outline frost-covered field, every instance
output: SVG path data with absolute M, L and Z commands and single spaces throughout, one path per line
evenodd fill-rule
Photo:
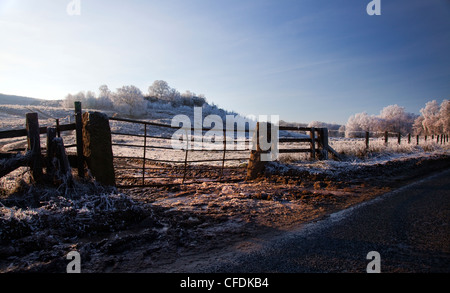
M 259 232 L 286 230 L 293 225 L 310 221 L 376 196 L 391 188 L 390 180 L 411 170 L 415 172 L 428 172 L 440 164 L 441 159 L 449 154 L 448 145 L 439 145 L 434 142 L 419 145 L 391 142 L 385 147 L 383 141 L 371 141 L 367 152 L 363 140 L 331 139 L 330 145 L 344 157 L 344 161 L 311 161 L 308 156 L 281 156 L 279 161 L 271 164 L 266 179 L 255 182 L 208 182 L 170 187 L 137 188 L 128 190 L 106 189 L 89 180 L 75 182 L 75 186 L 40 187 L 30 184 L 27 168 L 21 168 L 0 179 L 0 272 L 34 271 L 65 272 L 67 263 L 65 256 L 69 251 L 78 250 L 83 258 L 83 271 L 98 272 L 120 271 L 125 272 L 159 272 L 195 270 L 202 260 L 200 254 L 207 263 L 213 253 L 248 251 L 258 246 L 250 240 Z M 40 111 L 40 125 L 54 125 L 54 118 L 61 118 L 61 124 L 73 122 L 73 110 L 53 107 L 26 108 L 22 106 L 4 106 L 0 107 L 2 130 L 24 128 L 25 114 L 31 110 Z M 170 151 L 150 147 L 145 157 L 172 160 L 184 159 L 184 151 Z M 112 132 L 143 134 L 144 126 L 111 120 Z M 154 110 L 146 120 L 169 124 L 175 113 L 169 109 Z M 142 149 L 114 146 L 114 155 L 142 157 Z M 22 139 L 1 140 L 4 151 L 26 147 L 26 140 Z M 113 135 L 113 142 L 142 145 L 142 138 Z M 148 135 L 169 137 L 172 133 L 168 129 L 160 130 L 149 127 Z M 203 155 L 221 157 L 222 153 L 189 152 L 190 159 Z M 420 164 L 423 158 L 435 162 L 424 169 L 408 168 Z M 158 146 L 167 145 L 167 140 L 149 139 L 148 144 Z M 74 133 L 66 133 L 63 138 L 66 145 L 73 143 Z M 242 155 L 230 152 L 227 156 Z M 190 116 L 185 108 L 183 114 Z
M 309 153 L 297 154 L 281 154 L 278 159 L 283 163 L 292 163 L 303 166 L 316 166 L 313 168 L 335 164 L 343 165 L 350 167 L 359 164 L 372 164 L 395 159 L 428 156 L 432 154 L 449 154 L 450 144 L 439 144 L 434 140 L 429 139 L 425 142 L 422 137 L 418 146 L 414 140 L 409 144 L 405 137 L 399 145 L 396 138 L 391 138 L 387 146 L 382 138 L 370 138 L 369 149 L 366 149 L 364 139 L 331 138 L 329 143 L 331 147 L 344 157 L 344 162 L 337 163 L 332 161 L 322 162 L 311 162 Z M 59 119 L 61 124 L 74 123 L 73 109 L 60 107 L 11 105 L 0 105 L 0 130 L 20 129 L 25 127 L 25 114 L 32 111 L 37 112 L 40 118 L 39 122 L 41 126 L 55 126 L 55 119 Z M 173 161 L 182 163 L 187 158 L 184 150 L 172 150 L 162 149 L 172 147 L 172 141 L 168 139 L 147 138 L 147 147 L 145 157 L 148 159 Z M 144 154 L 142 147 L 134 147 L 145 145 L 142 137 L 125 136 L 113 134 L 113 144 L 124 144 L 133 146 L 125 146 L 113 145 L 113 152 L 115 156 L 133 157 L 142 158 Z M 166 109 L 153 109 L 147 117 L 143 117 L 138 120 L 170 124 L 175 116 L 181 114 L 193 118 L 193 109 L 184 107 L 176 108 L 167 107 Z M 201 162 L 201 164 L 208 164 L 220 166 L 223 155 L 223 151 L 210 151 L 204 152 L 193 150 L 193 143 L 187 157 L 188 161 L 209 160 L 218 160 L 213 162 Z M 120 133 L 144 135 L 144 125 L 112 120 L 110 124 L 113 133 Z M 246 163 L 249 156 L 249 151 L 226 151 L 225 159 L 243 159 L 226 162 L 226 166 L 241 166 Z M 5 151 L 26 148 L 26 138 L 1 139 L 1 150 Z M 171 138 L 175 130 L 173 129 L 148 125 L 146 135 L 158 137 Z M 241 135 L 238 139 L 239 143 L 233 148 L 238 150 L 251 148 L 250 142 Z M 75 144 L 75 136 L 73 131 L 62 134 L 65 145 Z M 307 143 L 303 144 L 297 143 L 289 145 L 284 144 L 279 147 L 288 148 L 310 147 Z M 219 140 L 218 144 L 204 144 L 205 148 L 213 149 L 216 147 L 221 149 L 222 145 Z M 303 135 L 295 132 L 279 134 L 279 135 L 294 137 Z M 110 116 L 121 116 L 114 112 L 106 112 Z M 42 135 L 41 143 L 45 148 L 45 136 Z M 74 147 L 67 150 L 74 151 Z M 216 114 L 207 112 L 203 114 Z M 231 141 L 230 136 L 226 140 Z M 324 167 L 325 171 L 329 167 Z
M 74 114 L 72 109 L 57 107 L 45 107 L 13 105 L 0 105 L 0 131 L 25 128 L 25 114 L 31 112 L 37 112 L 39 116 L 39 120 L 40 126 L 55 126 L 58 118 L 60 124 L 74 123 Z M 173 150 L 161 149 L 161 147 L 172 147 L 172 143 L 170 139 L 174 133 L 175 129 L 153 126 L 147 126 L 147 136 L 165 137 L 169 139 L 164 139 L 148 138 L 147 143 L 146 158 L 151 159 L 166 160 L 184 162 L 186 153 L 182 150 Z M 144 146 L 144 138 L 113 134 L 112 139 L 113 144 L 123 144 L 131 146 L 123 146 L 113 145 L 113 152 L 115 156 L 137 157 L 142 159 L 143 155 L 143 148 L 138 146 Z M 173 117 L 181 114 L 189 117 L 193 117 L 193 112 L 183 108 L 177 109 L 170 108 L 168 109 L 156 109 L 147 117 L 142 117 L 136 120 L 160 123 L 170 125 Z M 197 150 L 190 151 L 188 155 L 188 160 L 192 161 L 201 160 L 208 160 L 218 159 L 215 165 L 220 165 L 219 161 L 223 158 L 223 152 L 217 151 L 223 147 L 221 143 L 210 144 L 206 143 L 203 146 L 204 149 L 216 149 L 216 151 L 208 152 L 201 152 Z M 144 135 L 144 125 L 140 124 L 111 120 L 110 125 L 112 133 L 118 133 Z M 25 148 L 27 143 L 25 137 L 20 138 L 4 139 L 0 141 L 1 150 L 5 151 Z M 62 132 L 62 135 L 65 145 L 70 145 L 75 143 L 74 131 Z M 248 157 L 248 151 L 231 152 L 226 152 L 226 158 L 235 158 Z M 244 150 L 249 148 L 249 144 L 245 142 L 245 138 L 240 138 L 234 150 Z M 45 148 L 45 135 L 41 135 L 41 146 Z M 239 165 L 242 161 L 231 161 L 226 164 Z M 105 113 L 111 116 L 121 116 L 116 113 L 111 111 Z
M 375 138 L 369 140 L 369 148 L 366 150 L 365 139 L 347 138 L 330 138 L 330 146 L 342 157 L 342 161 L 331 160 L 321 161 L 314 161 L 309 158 L 309 154 L 293 154 L 286 155 L 282 154 L 279 161 L 288 166 L 300 170 L 304 170 L 316 174 L 321 174 L 336 175 L 357 170 L 363 167 L 387 164 L 389 162 L 399 162 L 411 159 L 427 159 L 450 154 L 450 143 L 441 144 L 429 139 L 426 142 L 422 139 L 417 146 L 416 141 L 408 143 L 407 139 L 402 139 L 399 145 L 397 139 L 393 139 L 386 145 L 383 138 Z
M 439 154 L 449 153 L 450 149 L 450 143 L 437 143 L 436 140 L 429 139 L 426 141 L 421 137 L 418 146 L 415 140 L 412 140 L 409 144 L 407 138 L 402 138 L 400 145 L 396 138 L 389 141 L 386 145 L 383 138 L 371 138 L 369 141 L 369 147 L 367 150 L 364 139 L 352 138 L 338 138 L 330 137 L 329 144 L 337 153 L 341 155 L 344 161 L 353 163 L 358 162 L 366 164 L 376 163 L 379 161 L 385 161 L 402 157 L 414 157 L 427 156 L 434 153 Z M 309 154 L 282 154 L 279 159 L 283 162 L 301 161 L 303 164 L 310 160 Z

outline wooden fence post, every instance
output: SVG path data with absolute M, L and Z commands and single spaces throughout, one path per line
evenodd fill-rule
M 313 127 L 311 127 L 310 134 L 311 143 L 310 141 L 311 153 L 311 159 L 314 160 L 316 155 L 315 144 L 315 128 Z
M 365 134 L 365 143 L 366 149 L 369 149 L 369 131 L 366 131 Z
M 408 133 L 408 144 L 412 143 L 411 142 L 411 133 Z
M 58 167 L 59 169 L 54 173 L 59 175 L 55 177 L 59 182 L 59 184 L 67 184 L 68 187 L 72 187 L 73 183 L 73 179 L 70 164 L 67 156 L 62 138 L 57 137 L 53 141 L 53 147 L 55 154 L 55 156 L 58 162 Z
M 42 170 L 43 164 L 42 164 L 40 140 L 40 132 L 38 118 L 38 113 L 26 113 L 26 125 L 27 135 L 28 149 L 31 153 L 31 157 L 30 166 L 33 179 L 37 182 L 41 182 L 43 173 Z
M 189 148 L 191 140 L 191 134 L 190 136 L 191 131 L 187 129 L 185 130 L 186 134 L 186 145 L 184 162 L 183 175 L 182 183 L 184 183 L 186 179 L 187 173 L 188 160 L 188 156 Z M 194 142 L 194 148 L 195 146 L 195 140 Z
M 385 144 L 388 144 L 388 131 L 385 131 Z
M 56 132 L 58 137 L 61 137 L 60 128 L 60 126 L 59 119 L 56 119 Z
M 57 129 L 56 129 L 52 127 L 48 127 L 47 130 L 47 143 L 46 147 L 47 157 L 47 164 L 46 168 L 47 176 L 52 179 L 55 173 L 55 169 L 53 163 L 54 153 L 55 155 L 54 145 L 53 141 L 57 134 Z
M 322 148 L 323 158 L 324 160 L 328 160 L 329 139 L 329 135 L 328 128 L 323 128 L 322 131 Z
M 319 149 L 318 156 L 319 160 L 328 160 L 328 128 L 319 128 L 318 131 L 318 141 Z
M 399 131 L 398 136 L 398 143 L 400 146 L 401 142 L 401 134 Z
M 419 135 L 416 136 L 417 144 L 418 146 L 419 144 Z
M 83 143 L 83 128 L 82 115 L 81 102 L 77 101 L 75 103 L 74 101 L 75 109 L 75 115 L 76 133 L 77 155 L 77 163 L 78 175 L 80 178 L 84 178 L 84 161 L 83 148 L 84 150 Z
M 222 164 L 221 169 L 220 176 L 219 178 L 221 179 L 223 175 L 225 162 L 227 148 L 226 144 L 227 145 L 226 131 L 226 127 L 224 127 L 223 132 L 223 149 Z M 244 136 L 245 138 L 245 134 L 244 132 Z
M 144 141 L 143 158 L 142 175 L 142 185 L 145 186 L 145 173 L 146 161 L 146 157 L 147 139 L 147 124 L 144 124 Z

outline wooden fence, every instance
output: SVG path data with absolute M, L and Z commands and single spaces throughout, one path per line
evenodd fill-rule
M 277 151 L 281 154 L 286 153 L 310 153 L 310 158 L 314 160 L 316 159 L 323 160 L 328 160 L 328 154 L 332 154 L 335 159 L 339 160 L 341 158 L 337 153 L 329 144 L 328 128 L 300 127 L 280 126 L 279 131 L 297 132 L 306 136 L 307 137 L 280 137 L 279 139 L 280 147 L 285 146 L 284 144 L 286 143 L 290 146 L 303 143 L 307 143 L 308 147 L 298 148 L 281 148 Z
M 209 148 L 203 144 L 197 149 L 195 133 L 202 135 L 214 129 L 208 128 L 182 128 L 160 123 L 113 117 L 105 117 L 110 122 L 138 125 L 139 132 L 111 131 L 111 148 L 138 149 L 138 154 L 128 155 L 113 152 L 111 163 L 118 183 L 117 187 L 127 187 L 178 184 L 189 182 L 242 180 L 248 177 L 248 168 L 252 159 L 252 152 L 259 147 L 254 145 L 255 129 L 231 130 L 224 128 L 222 135 L 214 135 L 215 148 Z M 70 167 L 75 167 L 81 179 L 85 174 L 85 163 L 89 164 L 84 153 L 83 120 L 80 102 L 75 102 L 75 123 L 60 125 L 59 120 L 55 119 L 55 127 L 39 127 L 38 113 L 26 113 L 26 129 L 0 131 L 0 139 L 27 137 L 27 148 L 21 153 L 16 152 L 0 153 L 0 178 L 20 167 L 28 166 L 34 179 L 39 182 L 55 173 L 55 168 L 67 172 Z M 278 134 L 276 138 L 277 148 L 269 150 L 281 154 L 308 153 L 311 159 L 327 160 L 330 154 L 336 159 L 341 159 L 329 144 L 329 133 L 327 128 L 277 126 Z M 370 147 L 370 140 L 375 134 L 387 144 L 392 138 L 399 144 L 406 142 L 410 144 L 430 141 L 442 144 L 448 143 L 448 135 L 442 134 L 422 137 L 389 132 L 379 133 L 364 132 L 366 149 Z M 185 148 L 175 149 L 172 144 L 173 140 L 173 133 L 181 130 L 186 132 Z M 75 131 L 75 144 L 65 146 L 60 138 L 63 131 Z M 41 134 L 47 134 L 46 148 L 41 147 Z M 65 149 L 76 147 L 76 154 L 65 154 Z M 178 156 L 167 154 L 171 151 L 178 151 Z M 59 162 L 57 167 L 52 163 L 55 157 Z M 218 154 L 220 157 L 211 158 L 212 153 Z M 206 154 L 207 158 L 201 158 L 200 153 Z M 167 130 L 163 136 L 161 128 Z M 237 164 L 232 165 L 227 163 L 233 161 Z M 124 137 L 131 138 L 129 143 Z M 242 131 L 241 135 L 235 134 Z M 42 172 L 45 167 L 46 173 Z
M 195 137 L 190 135 L 192 132 L 203 135 L 213 129 L 209 128 L 182 128 L 190 139 L 185 148 L 176 151 L 171 144 L 173 138 L 171 135 L 161 136 L 162 131 L 157 131 L 158 135 L 150 134 L 156 129 L 168 129 L 173 132 L 181 129 L 167 124 L 113 117 L 108 117 L 109 121 L 132 124 L 144 129 L 139 133 L 111 131 L 111 148 L 141 149 L 140 155 L 129 155 L 113 154 L 115 179 L 118 187 L 128 187 L 162 185 L 173 183 L 198 182 L 202 180 L 228 181 L 245 179 L 247 171 L 246 167 L 250 159 L 250 152 L 254 148 L 253 143 L 254 129 L 239 130 L 237 129 L 229 130 L 224 127 L 222 136 L 218 135 L 213 139 L 223 143 L 220 148 L 195 147 Z M 60 125 L 58 119 L 55 120 L 55 127 L 39 127 L 38 113 L 27 113 L 26 118 L 26 129 L 0 131 L 0 139 L 19 137 L 27 137 L 28 145 L 25 154 L 11 153 L 0 153 L 0 158 L 9 158 L 8 163 L 0 165 L 0 178 L 21 166 L 29 166 L 34 179 L 40 181 L 43 175 L 43 168 L 47 169 L 46 175 L 53 174 L 51 159 L 57 154 L 66 156 L 61 148 L 76 147 L 76 155 L 72 154 L 67 156 L 67 163 L 63 157 L 58 158 L 62 162 L 59 168 L 66 170 L 71 166 L 77 168 L 79 177 L 83 178 L 85 173 L 85 158 L 83 152 L 83 127 L 81 103 L 75 101 L 75 123 Z M 280 154 L 291 153 L 309 153 L 312 159 L 327 159 L 330 152 L 336 159 L 340 156 L 328 145 L 328 130 L 324 128 L 292 127 L 279 126 L 279 133 L 289 132 L 291 135 L 277 137 L 278 148 L 276 152 Z M 75 131 L 76 139 L 76 144 L 68 145 L 56 146 L 52 143 L 56 137 L 60 137 L 62 131 Z M 182 157 L 167 157 L 167 153 L 156 158 L 151 156 L 157 149 L 164 152 L 177 151 L 182 153 Z M 41 148 L 40 134 L 47 134 L 47 148 Z M 207 154 L 208 158 L 198 158 L 200 153 Z M 209 157 L 212 152 L 221 156 L 216 158 Z M 127 143 L 125 137 L 131 137 L 133 142 Z M 238 162 L 231 166 L 226 166 L 226 162 Z M 161 145 L 160 141 L 165 141 L 167 145 Z M 292 137 L 292 132 L 299 134 Z M 140 138 L 140 143 L 135 140 Z
M 218 135 L 213 138 L 222 143 L 221 147 L 211 149 L 202 144 L 201 148 L 195 148 L 196 139 L 191 132 L 203 135 L 214 129 L 208 128 L 185 128 L 175 127 L 168 124 L 105 116 L 107 122 L 122 123 L 135 125 L 140 131 L 131 132 L 123 131 L 129 127 L 122 128 L 122 132 L 105 130 L 111 134 L 111 148 L 138 149 L 138 154 L 128 155 L 113 152 L 111 163 L 117 182 L 116 186 L 123 187 L 176 184 L 206 180 L 217 180 L 221 181 L 240 180 L 248 177 L 247 167 L 252 159 L 251 152 L 259 147 L 253 145 L 254 141 L 255 130 L 247 128 L 243 130 L 234 129 L 230 130 L 224 127 L 222 135 Z M 85 157 L 83 142 L 83 120 L 80 102 L 75 102 L 75 123 L 60 125 L 58 119 L 55 120 L 55 127 L 39 127 L 38 113 L 27 113 L 26 118 L 26 129 L 0 131 L 0 139 L 19 137 L 27 137 L 28 145 L 25 154 L 11 153 L 0 153 L 0 158 L 9 158 L 8 163 L 0 165 L 0 176 L 4 176 L 20 166 L 29 166 L 35 180 L 40 181 L 43 174 L 43 168 L 47 168 L 47 174 L 53 174 L 51 159 L 56 155 L 61 156 L 61 146 L 55 146 L 52 142 L 64 131 L 75 131 L 76 144 L 64 146 L 61 140 L 62 148 L 76 147 L 76 154 L 67 155 L 67 163 L 61 162 L 60 167 L 66 165 L 74 167 L 78 170 L 79 177 L 83 178 L 85 173 L 85 164 L 90 165 L 90 157 Z M 311 159 L 327 160 L 330 154 L 336 159 L 341 159 L 329 144 L 328 128 L 277 126 L 278 133 L 276 137 L 277 149 L 270 149 L 278 154 L 308 153 Z M 181 130 L 186 131 L 187 142 L 184 148 L 175 150 L 172 144 L 174 132 Z M 40 134 L 47 134 L 47 148 L 41 148 Z M 432 138 L 441 143 L 448 143 L 448 136 L 440 135 Z M 393 134 L 385 131 L 384 135 L 386 144 Z M 178 156 L 167 155 L 171 151 L 177 151 L 183 154 Z M 370 132 L 366 132 L 366 146 L 369 147 Z M 169 135 L 160 135 L 165 132 L 156 129 L 164 129 L 168 130 Z M 401 136 L 396 133 L 397 142 L 401 144 Z M 212 158 L 210 153 L 216 153 L 220 157 Z M 408 143 L 412 143 L 412 136 L 408 134 Z M 207 158 L 201 158 L 200 153 L 206 154 Z M 238 164 L 225 165 L 233 161 Z M 156 149 L 162 152 L 157 154 Z M 57 159 L 64 161 L 63 157 Z M 242 131 L 241 135 L 235 134 Z M 165 141 L 165 145 L 160 142 Z M 85 143 L 89 144 L 90 140 Z
M 39 183 L 45 180 L 53 180 L 52 176 L 58 171 L 59 175 L 70 176 L 70 165 L 75 165 L 78 169 L 78 175 L 84 178 L 84 170 L 81 113 L 81 103 L 75 102 L 75 123 L 59 125 L 59 119 L 55 119 L 55 127 L 39 127 L 38 113 L 27 113 L 25 118 L 26 122 L 26 129 L 0 131 L 0 140 L 19 137 L 27 137 L 27 147 L 24 153 L 19 152 L 23 150 L 15 150 L 15 152 L 4 152 L 0 153 L 0 159 L 3 159 L 0 165 L 0 178 L 20 167 L 29 167 L 34 180 Z M 70 131 L 76 130 L 76 144 L 64 146 L 61 137 L 61 132 Z M 65 148 L 77 147 L 77 156 L 66 156 Z M 41 134 L 47 134 L 46 148 L 41 148 Z M 44 167 L 48 176 L 44 176 Z M 55 165 L 55 158 L 58 163 Z
M 384 143 L 387 145 L 389 142 L 389 138 L 393 138 L 399 145 L 402 143 L 402 139 L 405 139 L 408 144 L 414 143 L 414 139 L 417 146 L 420 144 L 421 137 L 418 135 L 413 136 L 413 135 L 409 133 L 404 137 L 400 132 L 391 132 L 385 131 L 383 134 L 384 139 Z M 436 135 L 424 135 L 422 138 L 424 142 L 430 141 L 434 141 L 438 144 L 448 144 L 448 134 L 438 134 Z M 367 149 L 369 148 L 371 133 L 366 130 L 364 139 L 365 141 L 365 145 Z M 373 132 L 372 135 L 373 138 Z M 381 133 L 376 133 L 379 134 Z

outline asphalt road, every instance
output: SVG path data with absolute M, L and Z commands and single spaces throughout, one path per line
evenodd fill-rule
M 208 272 L 223 273 L 292 273 L 357 272 L 366 273 L 368 264 L 378 260 L 373 258 L 367 259 L 368 252 L 374 251 L 379 254 L 379 266 L 368 266 L 373 269 L 379 268 L 381 273 L 450 273 L 450 170 L 433 175 L 373 200 L 334 214 L 323 220 L 309 224 L 270 241 L 260 250 L 241 256 L 237 259 L 226 260 L 212 268 L 207 268 Z

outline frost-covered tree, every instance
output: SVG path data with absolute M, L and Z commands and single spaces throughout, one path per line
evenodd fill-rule
M 417 117 L 415 114 L 406 112 L 404 107 L 401 107 L 397 105 L 389 105 L 381 110 L 379 115 L 369 115 L 365 112 L 352 115 L 349 119 L 346 125 L 346 136 L 350 137 L 354 136 L 354 133 L 365 131 L 374 132 L 382 132 L 386 131 L 395 132 L 400 132 L 404 134 L 410 133 L 414 122 Z
M 155 80 L 151 86 L 149 87 L 148 92 L 151 97 L 155 97 L 161 100 L 165 100 L 169 95 L 169 93 L 171 89 L 167 82 L 163 80 Z
M 169 103 L 174 107 L 184 106 L 193 107 L 202 107 L 206 102 L 206 98 L 202 95 L 198 95 L 188 90 L 182 94 L 176 89 L 169 86 L 167 82 L 163 80 L 155 80 L 148 90 L 148 97 L 145 98 L 152 102 L 156 102 L 160 101 L 164 102 Z
M 82 107 L 85 109 L 91 109 L 108 110 L 113 108 L 113 104 L 111 100 L 111 91 L 107 90 L 107 85 L 106 88 L 100 90 L 98 99 L 96 95 L 93 91 L 82 92 L 81 90 L 79 93 L 72 95 L 73 94 L 68 94 L 63 101 L 62 105 L 69 108 L 74 108 L 74 102 L 78 101 L 82 103 Z M 106 89 L 108 94 L 105 94 Z
M 311 121 L 308 125 L 308 127 L 321 128 L 326 127 L 326 124 L 324 122 L 318 121 Z
M 70 108 L 74 108 L 74 102 L 78 101 L 82 103 L 83 105 L 86 104 L 86 95 L 84 92 L 80 91 L 79 93 L 72 95 L 73 94 L 68 94 L 63 101 L 62 105 L 65 107 Z
M 369 115 L 365 112 L 361 112 L 351 116 L 345 126 L 345 133 L 346 137 L 352 137 L 361 136 L 363 132 L 369 131 L 370 132 L 382 131 L 384 126 L 384 120 L 377 116 L 373 115 Z
M 425 107 L 420 110 L 422 115 L 416 118 L 413 128 L 416 134 L 422 134 L 426 135 L 446 133 L 450 132 L 450 100 L 443 100 L 440 106 L 436 100 L 433 100 L 426 103 Z
M 113 94 L 109 89 L 107 85 L 103 85 L 99 87 L 99 93 L 97 99 L 97 107 L 98 109 L 109 110 L 113 109 L 113 103 L 112 98 Z
M 85 95 L 85 98 L 83 102 L 82 100 L 83 107 L 87 109 L 98 109 L 97 106 L 97 101 L 95 93 L 91 91 L 87 91 Z
M 342 125 L 333 123 L 328 123 L 320 121 L 311 121 L 307 126 L 307 127 L 322 128 L 327 128 L 329 131 L 338 132 Z
M 379 116 L 383 130 L 381 131 L 401 132 L 402 134 L 406 134 L 411 132 L 414 121 L 417 116 L 412 113 L 406 112 L 404 107 L 401 107 L 397 105 L 390 105 L 382 109 Z
M 70 94 L 67 94 L 65 98 L 63 100 L 61 104 L 63 107 L 72 108 L 74 107 L 74 102 L 76 101 L 74 95 Z
M 439 105 L 436 100 L 434 100 L 426 103 L 425 107 L 420 110 L 421 113 L 424 119 L 423 118 L 422 124 L 424 131 L 425 134 L 432 134 L 437 133 L 439 132 L 440 116 L 440 109 Z
M 354 137 L 361 136 L 362 132 L 369 131 L 373 131 L 377 130 L 378 124 L 379 119 L 377 117 L 373 116 L 369 116 L 366 112 L 361 112 L 363 113 L 358 113 L 354 115 L 350 116 L 345 127 L 346 138 L 347 137 Z
M 439 115 L 440 127 L 441 133 L 446 133 L 447 135 L 450 131 L 450 100 L 445 100 L 441 103 L 440 108 Z
M 415 120 L 413 124 L 413 131 L 414 135 L 424 135 L 425 133 L 423 126 L 424 117 L 422 116 L 418 116 Z
M 180 99 L 182 104 L 186 106 L 201 107 L 206 103 L 206 97 L 205 99 L 204 95 L 198 95 L 188 90 L 181 94 Z
M 181 94 L 175 88 L 171 88 L 167 82 L 163 80 L 155 80 L 148 90 L 149 98 L 150 101 L 162 101 L 167 102 L 172 104 L 172 106 L 178 106 L 182 105 L 182 101 Z
M 117 89 L 115 94 L 112 97 L 114 108 L 118 111 L 127 115 L 132 116 L 140 116 L 146 113 L 147 109 L 147 103 L 144 99 L 143 95 L 140 89 L 132 85 L 124 86 Z
M 171 88 L 168 93 L 165 99 L 169 102 L 175 107 L 181 104 L 181 96 L 177 89 Z

